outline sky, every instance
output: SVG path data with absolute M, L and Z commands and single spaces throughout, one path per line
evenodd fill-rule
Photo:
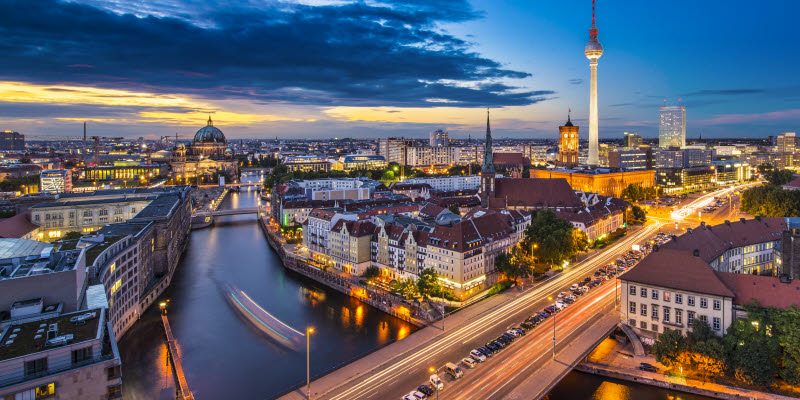
M 557 138 L 557 127 L 565 122 L 569 110 L 583 137 L 588 134 L 589 64 L 583 53 L 591 25 L 591 0 L 546 1 L 542 0 L 243 0 L 211 1 L 189 0 L 40 0 L 0 1 L 0 130 L 18 131 L 31 139 L 82 135 L 85 120 L 91 135 L 157 138 L 179 134 L 188 139 L 211 118 L 228 138 L 424 137 L 435 128 L 449 130 L 451 138 L 481 137 L 485 129 L 485 108 L 491 109 L 494 138 Z M 764 137 L 800 128 L 800 56 L 793 27 L 800 12 L 800 2 L 793 0 L 742 1 L 738 0 L 671 1 L 597 0 L 597 25 L 604 50 L 598 68 L 600 138 L 622 138 L 622 132 L 637 132 L 646 137 L 657 137 L 658 108 L 665 104 L 686 106 L 687 137 Z

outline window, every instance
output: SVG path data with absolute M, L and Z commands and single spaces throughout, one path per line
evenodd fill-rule
M 651 317 L 654 319 L 658 319 L 658 306 L 656 305 L 651 305 Z
M 98 215 L 102 216 L 106 216 L 110 214 L 109 213 L 108 209 L 100 209 Z
M 630 313 L 635 314 L 636 312 L 636 303 L 634 302 L 630 302 Z
M 110 380 L 118 378 L 121 376 L 121 365 L 111 367 L 107 368 L 107 379 Z
M 636 295 L 636 286 L 629 286 L 629 291 L 630 295 Z
M 641 287 L 640 292 L 641 297 L 646 298 L 647 296 L 647 290 L 646 288 L 642 288 Z
M 663 307 L 663 313 L 662 311 L 663 317 L 663 321 L 667 323 L 670 322 L 670 308 L 668 307 Z
M 35 400 L 51 398 L 55 396 L 55 383 L 49 383 L 49 384 L 37 387 L 35 390 Z
M 652 324 L 651 326 L 651 330 L 655 332 L 658 332 L 658 325 L 656 324 Z
M 121 398 L 121 385 L 115 385 L 113 386 L 109 386 L 108 389 L 108 399 L 112 399 Z
M 678 309 L 676 309 L 675 312 L 675 323 L 678 324 L 682 324 L 682 310 Z
M 695 300 L 694 296 L 689 295 L 688 297 L 687 295 L 687 304 L 690 306 L 694 306 L 695 304 Z
M 641 304 L 640 307 L 640 313 L 641 315 L 646 317 L 647 313 L 647 305 L 645 304 Z
M 645 321 L 641 321 L 640 324 L 640 328 L 642 329 L 646 329 L 647 327 L 647 323 Z
M 76 350 L 72 350 L 72 364 L 80 363 L 92 359 L 92 347 L 86 347 Z
M 702 308 L 706 308 L 708 307 L 707 300 L 706 298 L 701 298 L 700 301 L 700 307 Z
M 24 374 L 26 377 L 41 374 L 47 372 L 47 358 L 42 358 L 34 360 L 25 362 L 24 369 Z
M 716 310 L 720 310 L 721 308 L 721 304 L 720 300 L 713 300 L 713 309 Z
M 659 294 L 658 290 L 653 289 L 652 292 L 652 296 L 651 294 L 652 299 L 658 300 L 659 298 Z
M 637 325 L 637 324 L 636 320 L 630 319 L 629 318 L 629 322 L 628 325 L 635 328 Z
M 720 318 L 716 317 L 714 317 L 713 320 L 713 327 L 712 325 L 713 330 L 718 331 L 720 331 L 721 328 L 720 323 Z
M 35 214 L 34 217 L 34 221 L 39 222 L 40 220 L 40 216 L 39 214 Z
M 687 317 L 687 325 L 691 327 L 692 325 L 693 327 L 694 317 L 694 312 L 690 311 L 689 310 Z
M 93 212 L 90 210 L 84 210 L 83 212 L 83 216 L 86 217 L 91 217 L 93 216 Z
M 676 294 L 675 297 L 675 303 L 678 304 L 682 304 L 682 294 Z
M 671 293 L 666 291 L 664 291 L 663 294 L 663 300 L 667 302 L 669 302 L 671 297 Z

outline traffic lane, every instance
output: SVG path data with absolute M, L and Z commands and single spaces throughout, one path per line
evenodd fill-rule
M 454 345 L 444 351 L 439 351 L 435 360 L 428 358 L 428 365 L 420 364 L 409 370 L 411 376 L 399 376 L 391 381 L 393 387 L 380 386 L 362 392 L 359 397 L 368 398 L 400 398 L 414 388 L 428 380 L 429 374 L 427 370 L 431 366 L 439 368 L 448 362 L 459 363 L 462 358 L 467 357 L 470 350 L 481 346 L 505 332 L 511 327 L 517 326 L 528 316 L 534 312 L 538 312 L 553 302 L 547 300 L 548 296 L 557 296 L 559 290 L 566 291 L 572 283 L 572 279 L 579 280 L 586 274 L 590 274 L 594 270 L 613 261 L 622 254 L 626 253 L 631 243 L 639 243 L 650 238 L 660 229 L 660 225 L 655 224 L 620 242 L 617 248 L 611 248 L 600 257 L 596 257 L 581 268 L 577 267 L 562 277 L 561 287 L 555 287 L 550 291 L 542 291 L 536 295 L 532 304 L 528 303 L 528 307 L 520 307 L 508 314 L 486 322 L 486 327 L 483 332 L 474 332 L 471 337 L 462 342 L 460 346 Z M 598 292 L 598 288 L 581 297 L 590 297 Z M 613 290 L 613 285 L 606 283 L 602 286 Z M 611 282 L 617 282 L 613 278 Z
M 575 267 L 542 286 L 534 289 L 489 312 L 475 321 L 459 328 L 446 336 L 431 343 L 424 344 L 414 350 L 398 356 L 399 360 L 355 379 L 352 385 L 343 385 L 322 396 L 330 399 L 372 398 L 381 399 L 394 397 L 399 398 L 428 379 L 427 367 L 440 366 L 450 361 L 454 354 L 464 354 L 456 360 L 460 360 L 465 354 L 463 341 L 470 336 L 480 335 L 480 339 L 486 341 L 497 336 L 486 332 L 503 328 L 504 323 L 513 319 L 515 323 L 520 323 L 529 311 L 528 307 L 555 293 L 561 288 L 568 288 L 573 279 L 580 277 L 594 269 L 610 262 L 629 249 L 631 244 L 640 243 L 658 230 L 660 225 L 654 224 L 616 243 L 605 251 Z M 414 376 L 413 380 L 404 378 L 409 375 Z
M 582 329 L 599 319 L 602 314 L 613 308 L 614 286 L 599 287 L 597 297 L 576 303 L 546 320 L 527 335 L 511 344 L 508 348 L 491 359 L 491 362 L 482 363 L 475 369 L 466 371 L 463 378 L 451 384 L 453 389 L 444 399 L 453 399 L 457 400 L 503 398 L 538 368 L 552 357 L 553 317 L 556 322 L 556 353 L 567 346 Z M 569 363 L 574 360 L 564 360 Z

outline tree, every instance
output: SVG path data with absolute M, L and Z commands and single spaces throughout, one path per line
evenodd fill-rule
M 692 360 L 698 368 L 704 373 L 704 377 L 713 376 L 719 376 L 723 374 L 725 370 L 725 353 L 724 348 L 718 340 L 710 340 L 701 342 L 692 347 Z
M 458 206 L 459 205 L 454 204 L 447 207 L 448 210 L 457 215 L 460 215 L 460 210 Z
M 661 334 L 651 348 L 651 354 L 653 354 L 658 362 L 670 367 L 680 364 L 679 360 L 688 347 L 685 339 L 679 330 L 670 330 Z
M 770 185 L 764 185 L 751 188 L 744 191 L 741 198 L 741 210 L 752 215 L 759 215 L 769 217 L 800 217 L 800 191 L 792 190 L 784 190 L 780 186 Z
M 646 222 L 646 212 L 640 207 L 636 205 L 632 205 L 629 207 L 630 211 L 626 211 L 626 219 L 629 224 L 642 224 Z
M 770 333 L 775 336 L 782 350 L 782 355 L 780 360 L 781 368 L 779 373 L 782 379 L 788 383 L 794 385 L 800 384 L 800 308 L 793 304 L 792 307 L 785 309 L 769 309 L 768 313 L 772 315 L 773 326 Z
M 400 279 L 392 282 L 390 286 L 391 290 L 404 296 L 408 299 L 413 299 L 419 297 L 419 291 L 415 282 L 411 279 Z
M 698 318 L 694 320 L 692 330 L 687 333 L 687 342 L 690 346 L 694 346 L 702 342 L 714 341 L 718 341 L 719 337 L 715 334 L 708 323 Z
M 380 277 L 381 273 L 380 268 L 374 266 L 370 266 L 365 269 L 363 276 L 365 279 L 369 280 Z
M 779 371 L 779 364 L 781 353 L 781 349 L 778 338 L 772 332 L 773 321 L 772 323 L 773 312 L 760 307 L 758 303 L 744 306 L 747 317 L 735 320 L 728 328 L 723 340 L 728 356 L 728 366 L 733 372 L 736 379 L 746 383 L 766 386 L 772 383 Z
M 517 283 L 518 278 L 528 276 L 533 273 L 533 261 L 531 256 L 525 253 L 525 251 L 518 245 L 513 247 L 511 251 L 507 253 L 500 253 L 495 259 L 495 267 L 500 272 L 508 279 L 512 280 Z
M 765 346 L 761 343 L 755 342 L 744 342 L 744 344 L 738 346 L 732 354 L 732 365 L 736 379 L 746 383 L 767 386 L 774 382 L 778 369 L 775 351 L 771 346 Z
M 70 231 L 72 232 L 67 232 L 63 237 L 62 239 L 65 240 L 72 240 L 79 239 L 83 236 L 82 233 L 75 231 Z
M 572 229 L 572 245 L 576 252 L 585 251 L 588 247 L 588 237 L 584 231 L 580 229 Z
M 773 185 L 780 186 L 792 181 L 794 178 L 794 172 L 787 170 L 773 170 L 766 173 L 765 177 L 769 183 Z
M 417 281 L 417 286 L 419 293 L 423 296 L 434 296 L 439 295 L 442 289 L 441 285 L 439 282 L 437 273 L 435 272 L 433 268 L 428 268 L 422 270 Z
M 535 213 L 530 224 L 526 230 L 522 245 L 523 249 L 531 254 L 540 262 L 555 264 L 560 264 L 570 259 L 579 251 L 583 250 L 582 241 L 577 239 L 573 232 L 576 228 L 568 221 L 558 218 L 553 210 L 540 210 Z

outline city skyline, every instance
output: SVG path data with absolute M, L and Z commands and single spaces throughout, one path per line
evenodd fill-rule
M 5 61 L 0 70 L 0 127 L 30 135 L 80 135 L 85 120 L 94 133 L 153 138 L 178 132 L 189 135 L 211 115 L 231 138 L 386 137 L 394 134 L 423 139 L 434 129 L 444 129 L 456 140 L 483 133 L 481 109 L 491 106 L 497 138 L 556 138 L 567 109 L 572 107 L 574 124 L 588 127 L 589 72 L 579 51 L 586 44 L 591 15 L 591 1 L 531 6 L 492 4 L 488 1 L 450 2 L 355 3 L 342 1 L 264 2 L 257 6 L 234 3 L 220 11 L 205 3 L 149 1 L 134 9 L 113 1 L 94 0 L 78 2 L 0 3 L 11 23 L 0 29 L 9 40 L 0 46 Z M 789 68 L 798 56 L 791 50 L 790 17 L 798 6 L 785 1 L 767 7 L 743 2 L 697 4 L 677 3 L 667 9 L 635 3 L 600 3 L 597 10 L 603 42 L 608 48 L 599 85 L 599 130 L 601 139 L 622 136 L 622 131 L 635 131 L 647 138 L 658 137 L 658 107 L 682 102 L 687 108 L 687 137 L 762 137 L 795 130 L 800 119 L 800 98 L 794 93 L 800 84 Z M 756 7 L 760 18 L 744 19 Z M 759 57 L 770 54 L 769 67 Z M 642 17 L 658 12 L 659 18 Z

